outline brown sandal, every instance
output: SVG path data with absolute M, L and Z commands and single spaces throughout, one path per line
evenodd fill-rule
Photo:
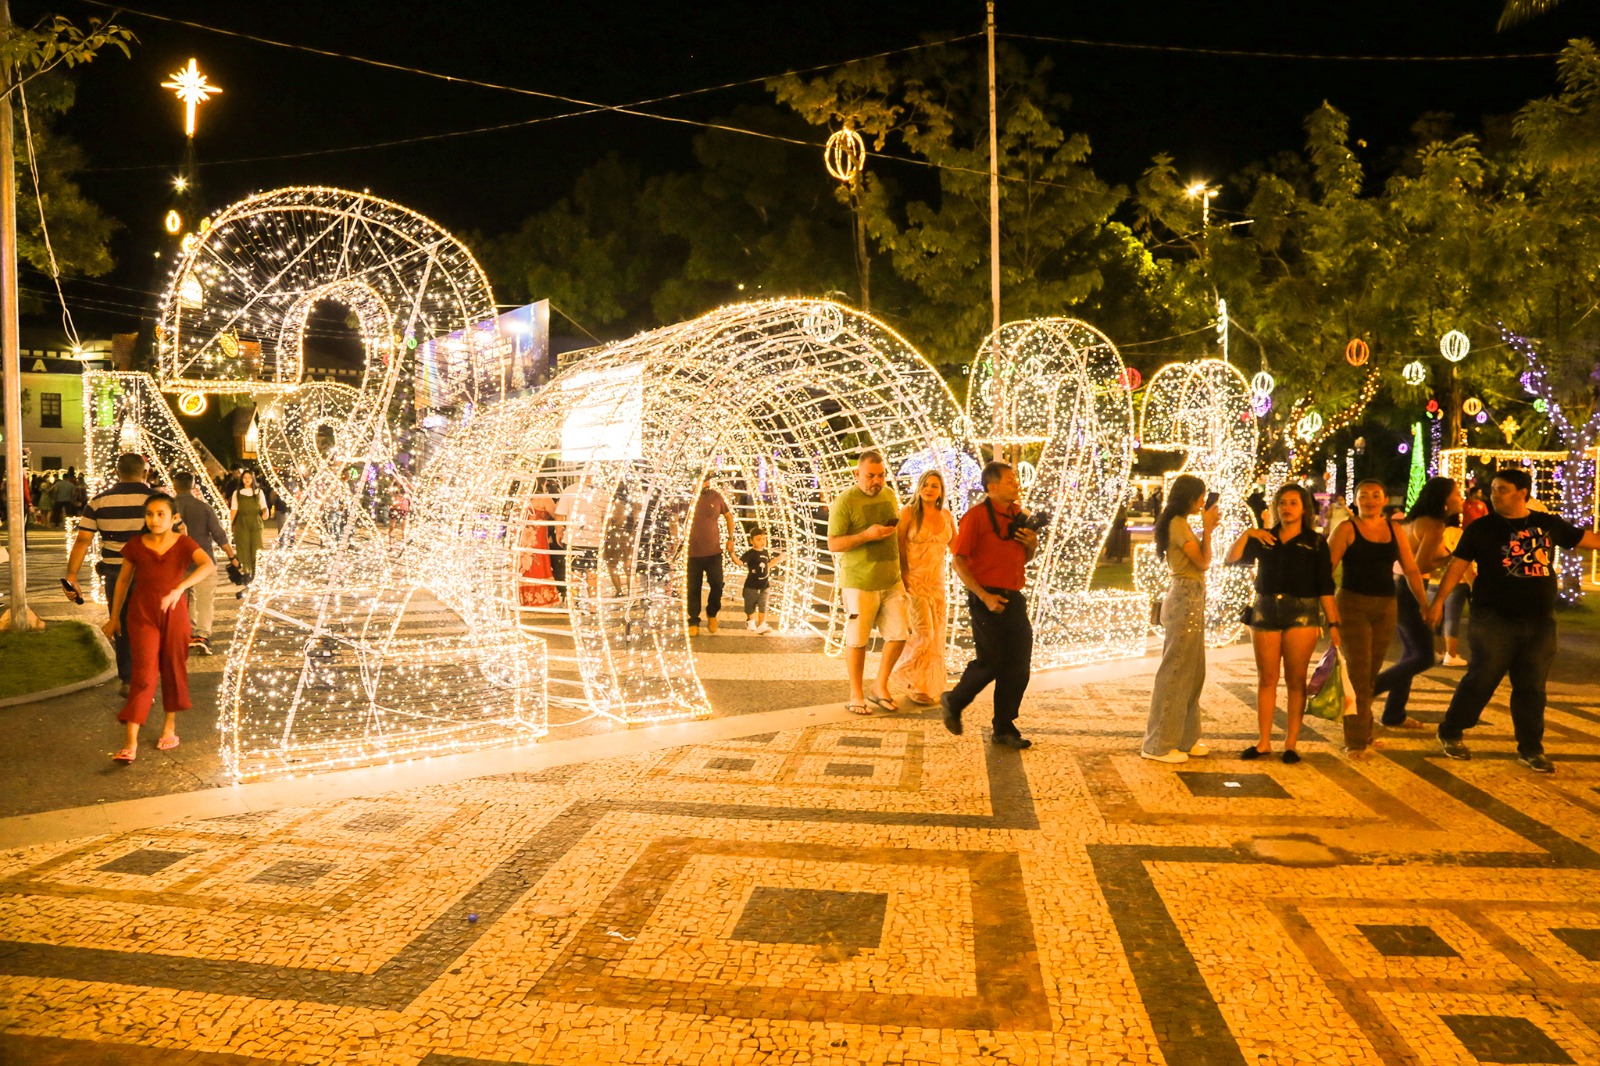
M 873 710 L 865 703 L 852 703 L 847 704 L 847 709 L 852 713 L 858 715 L 865 716 L 873 714 Z

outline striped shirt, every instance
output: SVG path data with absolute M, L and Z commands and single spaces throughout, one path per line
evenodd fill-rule
M 100 549 L 102 564 L 120 566 L 123 546 L 145 528 L 145 504 L 152 491 L 146 484 L 134 482 L 118 482 L 109 489 L 92 497 L 78 523 L 78 531 L 98 532 L 100 536 Z

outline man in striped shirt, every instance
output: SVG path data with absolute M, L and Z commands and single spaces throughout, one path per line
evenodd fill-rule
M 67 599 L 74 601 L 81 597 L 77 579 L 85 555 L 96 534 L 100 537 L 100 559 L 95 568 L 103 583 L 109 611 L 117 578 L 121 568 L 123 545 L 144 530 L 145 505 L 151 490 L 146 483 L 147 470 L 143 456 L 126 452 L 117 459 L 117 483 L 90 499 L 79 521 L 77 535 L 70 552 L 65 577 L 71 591 L 64 590 Z M 131 675 L 131 653 L 127 635 L 125 601 L 123 618 L 114 642 L 118 675 L 122 682 L 122 692 L 126 696 Z

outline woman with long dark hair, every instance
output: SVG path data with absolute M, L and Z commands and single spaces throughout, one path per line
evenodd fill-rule
M 1427 597 L 1407 535 L 1398 520 L 1384 516 L 1389 493 L 1383 482 L 1368 478 L 1356 484 L 1357 515 L 1343 522 L 1329 538 L 1332 566 L 1343 566 L 1336 599 L 1342 624 L 1343 646 L 1355 695 L 1356 713 L 1342 718 L 1347 755 L 1354 760 L 1367 757 L 1373 731 L 1372 706 L 1375 684 L 1396 626 L 1397 598 Z M 1393 570 L 1398 563 L 1410 592 L 1395 593 L 1393 585 Z
M 161 493 L 151 493 L 145 504 L 146 531 L 131 538 L 123 548 L 121 566 L 112 595 L 110 618 L 103 629 L 112 638 L 125 623 L 133 664 L 127 699 L 118 719 L 125 724 L 125 747 L 111 755 L 117 762 L 130 763 L 137 758 L 137 733 L 151 710 L 158 681 L 162 692 L 165 717 L 157 748 L 166 751 L 179 745 L 176 729 L 177 712 L 191 708 L 186 667 L 190 634 L 185 592 L 215 571 L 214 561 L 191 537 L 175 532 L 173 498 Z
M 1173 482 L 1154 530 L 1155 552 L 1168 565 L 1170 584 L 1162 603 L 1160 619 L 1164 634 L 1162 659 L 1154 681 L 1145 739 L 1140 751 L 1143 758 L 1172 764 L 1209 754 L 1209 749 L 1199 741 L 1201 722 L 1199 702 L 1206 674 L 1205 645 L 1206 572 L 1212 559 L 1211 537 L 1221 515 L 1216 505 L 1205 507 L 1205 483 L 1193 475 L 1179 475 Z M 1202 534 L 1197 538 L 1188 522 L 1192 514 L 1202 515 Z
M 1287 689 L 1284 763 L 1299 763 L 1296 745 L 1306 702 L 1306 682 L 1310 658 L 1325 618 L 1335 647 L 1339 644 L 1339 619 L 1328 544 L 1311 526 L 1316 507 L 1310 491 L 1293 483 L 1282 486 L 1273 496 L 1270 511 L 1275 523 L 1270 529 L 1252 528 L 1242 533 L 1228 551 L 1226 563 L 1258 563 L 1250 625 L 1258 673 L 1257 698 L 1260 741 L 1242 752 L 1239 758 L 1253 760 L 1270 753 L 1278 681 L 1281 673 Z
M 1413 679 L 1435 665 L 1434 635 L 1424 616 L 1429 606 L 1426 601 L 1419 603 L 1402 576 L 1394 580 L 1399 634 L 1403 650 L 1400 659 L 1377 677 L 1374 687 L 1375 695 L 1387 694 L 1381 721 L 1386 727 L 1418 729 L 1425 728 L 1424 724 L 1407 716 L 1406 710 Z M 1445 477 L 1435 477 L 1428 480 L 1406 514 L 1404 528 L 1422 579 L 1423 593 L 1427 592 L 1428 583 L 1449 562 L 1450 554 L 1445 545 L 1446 520 L 1452 515 L 1460 513 L 1463 503 L 1461 492 L 1455 481 Z

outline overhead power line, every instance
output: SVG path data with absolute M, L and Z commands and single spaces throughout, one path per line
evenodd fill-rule
M 1106 41 L 1056 36 L 1010 33 L 998 33 L 1002 38 L 1107 49 L 1188 54 L 1228 58 L 1248 58 L 1305 61 L 1396 63 L 1454 63 L 1549 59 L 1559 57 L 1559 52 L 1442 55 L 1380 55 L 1301 53 Z

